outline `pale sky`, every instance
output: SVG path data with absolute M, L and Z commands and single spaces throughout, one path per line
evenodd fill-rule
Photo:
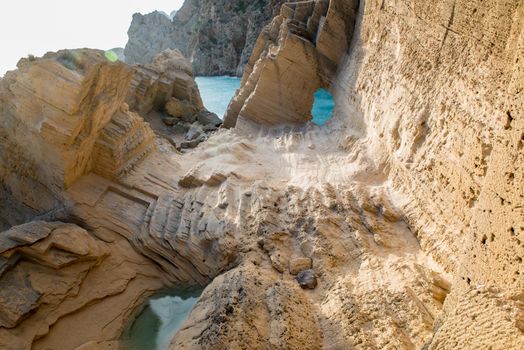
M 0 77 L 4 75 L 5 71 L 15 69 L 19 59 L 30 54 L 41 56 L 47 52 L 68 48 L 87 48 L 110 49 L 116 47 L 124 47 L 127 41 L 127 32 L 134 13 L 139 12 L 144 14 L 157 10 L 168 13 L 181 7 L 183 0 L 92 0 L 86 1 L 64 0 L 1 0 L 0 5 Z

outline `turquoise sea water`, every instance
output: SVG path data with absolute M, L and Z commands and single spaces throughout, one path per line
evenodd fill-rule
M 184 292 L 176 291 L 166 291 L 155 294 L 148 301 L 144 308 L 124 333 L 121 338 L 126 350 L 165 350 L 168 346 L 175 334 L 185 321 L 201 293 L 200 289 L 199 291 Z
M 220 117 L 223 118 L 229 103 L 236 91 L 240 86 L 240 78 L 224 76 L 218 77 L 197 77 L 196 81 L 198 85 L 203 102 L 206 108 Z M 323 125 L 331 117 L 334 106 L 334 102 L 330 93 L 323 89 L 319 89 L 315 94 L 315 101 L 312 110 L 313 119 L 312 122 L 318 125 Z
M 315 94 L 315 98 L 312 110 L 312 117 L 313 115 L 312 123 L 319 125 L 323 125 L 331 118 L 335 104 L 332 95 L 327 90 L 323 89 L 319 89 Z
M 221 118 L 223 118 L 229 103 L 236 91 L 240 86 L 240 78 L 236 77 L 222 76 L 217 77 L 196 77 L 196 81 L 205 107 L 210 111 L 216 114 Z

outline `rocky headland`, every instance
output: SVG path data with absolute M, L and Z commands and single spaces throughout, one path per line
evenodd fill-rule
M 131 64 L 138 63 L 149 64 L 155 56 L 166 49 L 179 49 L 191 62 L 196 75 L 212 76 L 221 75 L 232 75 L 241 76 L 244 68 L 253 50 L 254 45 L 261 30 L 279 11 L 280 7 L 284 0 L 259 0 L 255 1 L 241 0 L 186 0 L 181 9 L 177 11 L 172 19 L 158 11 L 144 15 L 139 13 L 135 14 L 128 32 L 129 40 L 125 48 L 125 55 L 127 62 Z
M 279 14 L 263 29 L 243 74 L 241 87 L 230 105 L 223 128 L 210 132 L 196 147 L 179 152 L 150 118 L 152 112 L 167 111 L 178 125 L 198 120 L 203 107 L 189 65 L 177 51 L 165 51 L 150 63 L 133 66 L 107 60 L 100 50 L 68 50 L 20 61 L 17 69 L 0 80 L 0 292 L 0 349 L 119 349 L 119 337 L 146 297 L 162 287 L 199 285 L 206 288 L 188 318 L 171 342 L 170 349 L 524 349 L 524 170 L 524 4 L 519 0 L 475 2 L 309 0 L 282 5 Z M 313 92 L 320 87 L 331 90 L 336 104 L 333 119 L 321 127 L 309 123 Z

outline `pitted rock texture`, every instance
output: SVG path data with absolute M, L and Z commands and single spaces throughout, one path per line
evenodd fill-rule
M 280 14 L 263 30 L 256 44 L 252 55 L 245 69 L 240 88 L 228 107 L 223 126 L 232 127 L 236 125 L 238 118 L 250 120 L 268 126 L 287 124 L 302 124 L 312 119 L 311 112 L 315 93 L 320 87 L 330 89 L 339 63 L 347 51 L 352 35 L 358 1 L 329 0 L 315 1 L 311 0 L 294 3 L 285 3 L 281 8 Z
M 31 196 L 35 182 L 15 188 L 11 181 L 54 169 L 55 163 L 38 162 L 40 154 L 30 153 L 33 163 L 24 160 L 33 136 L 18 139 L 17 127 L 30 115 L 53 121 L 55 103 L 67 107 L 73 99 L 56 100 L 46 95 L 39 113 L 12 113 L 33 105 L 24 88 L 16 89 L 16 77 L 39 67 L 39 62 L 22 62 L 20 71 L 2 79 L 1 142 L 0 178 L 11 203 L 23 204 L 0 210 L 2 224 L 11 222 L 10 214 L 27 219 L 35 208 L 45 207 L 72 223 L 62 232 L 55 223 L 35 223 L 39 229 L 23 226 L 0 233 L 1 258 L 0 283 L 21 293 L 0 293 L 1 323 L 0 343 L 24 349 L 117 347 L 118 332 L 139 301 L 154 288 L 173 285 L 208 285 L 180 331 L 173 338 L 170 349 L 393 349 L 524 349 L 523 248 L 523 96 L 524 4 L 520 1 L 493 2 L 447 1 L 441 2 L 372 0 L 359 3 L 351 44 L 340 49 L 331 45 L 347 33 L 338 9 L 328 24 L 329 10 L 343 3 L 331 0 L 325 18 L 318 23 L 331 29 L 322 49 L 325 57 L 336 57 L 350 48 L 331 78 L 336 105 L 333 120 L 323 127 L 307 124 L 299 127 L 267 128 L 265 119 L 241 114 L 252 122 L 217 131 L 197 148 L 182 154 L 161 143 L 126 172 L 107 173 L 90 168 L 71 176 L 69 187 L 39 180 L 40 188 L 57 196 Z M 130 136 L 139 124 L 114 125 L 126 109 L 119 98 L 106 105 L 109 117 L 99 124 L 99 113 L 86 114 L 83 120 L 96 124 L 92 145 L 111 129 Z M 31 81 L 38 86 L 52 86 L 63 73 L 61 66 L 80 74 L 84 67 L 68 55 L 52 72 Z M 294 274 L 299 260 L 317 280 L 315 289 L 301 289 Z M 124 67 L 105 63 L 97 67 L 108 76 L 121 77 Z M 103 76 L 82 82 L 87 92 L 109 83 Z M 67 293 L 57 293 L 45 283 L 62 278 Z M 84 279 L 66 269 L 86 268 L 98 277 Z M 301 19 L 311 2 L 289 7 Z M 111 96 L 125 96 L 127 85 L 113 88 Z M 89 296 L 67 286 L 72 277 Z M 70 325 L 84 325 L 80 338 L 71 331 Z M 51 312 L 41 295 L 54 295 Z M 314 77 L 296 75 L 296 85 Z M 83 153 L 76 152 L 77 164 L 83 164 Z M 113 142 L 112 149 L 121 151 L 120 142 Z M 63 122 L 78 120 L 68 113 Z M 54 140 L 38 141 L 46 147 Z M 82 244 L 71 246 L 71 237 Z M 32 131 L 39 123 L 27 123 Z M 323 8 L 318 0 L 312 9 Z M 53 265 L 56 269 L 40 278 Z
M 233 75 L 240 76 L 251 54 L 254 45 L 261 30 L 278 12 L 283 0 L 260 0 L 254 1 L 236 0 L 232 1 L 228 0 L 213 1 L 209 0 L 188 0 L 175 15 L 172 21 L 162 13 L 156 12 L 147 15 L 135 14 L 128 32 L 129 40 L 125 49 L 125 55 L 127 62 L 131 64 L 138 63 L 147 64 L 159 53 L 168 48 L 176 48 L 181 50 L 184 55 L 190 59 L 196 75 Z

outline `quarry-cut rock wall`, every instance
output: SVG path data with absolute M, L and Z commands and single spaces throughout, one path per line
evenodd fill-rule
M 191 61 L 196 75 L 204 75 L 208 76 L 225 75 L 241 76 L 245 65 L 250 57 L 256 40 L 263 27 L 278 13 L 280 6 L 285 0 L 259 0 L 255 1 L 237 0 L 223 0 L 219 1 L 205 0 L 187 0 L 172 20 L 160 12 L 154 12 L 146 15 L 135 14 L 128 32 L 129 40 L 125 49 L 126 61 L 131 64 L 138 63 L 146 64 L 151 62 L 155 55 L 169 48 L 178 48 Z
M 524 349 L 524 208 L 524 96 L 524 4 L 520 1 L 413 1 L 367 0 L 358 2 L 316 0 L 283 5 L 281 14 L 263 31 L 247 67 L 237 99 L 246 90 L 249 96 L 240 100 L 235 128 L 221 129 L 193 149 L 182 154 L 154 135 L 147 123 L 124 104 L 132 76 L 129 66 L 105 61 L 99 51 L 75 50 L 19 62 L 19 69 L 0 80 L 0 196 L 0 222 L 4 231 L 0 233 L 0 347 L 8 349 L 81 349 L 118 348 L 120 335 L 145 297 L 164 286 L 207 286 L 185 323 L 172 340 L 169 349 Z M 317 85 L 331 88 L 336 104 L 333 118 L 324 127 L 309 124 L 310 95 L 300 104 L 292 88 L 311 93 Z M 269 67 L 285 61 L 293 75 L 283 79 Z M 275 90 L 290 98 L 271 105 Z M 71 332 L 71 323 L 83 331 Z M 308 73 L 300 74 L 305 63 Z
M 345 66 L 339 73 L 337 97 L 339 118 L 367 143 L 367 153 L 383 170 L 398 195 L 398 200 L 423 249 L 454 275 L 453 289 L 443 315 L 437 324 L 430 348 L 446 349 L 458 344 L 467 344 L 467 348 L 502 348 L 518 348 L 522 346 L 522 313 L 524 274 L 522 238 L 524 234 L 524 173 L 523 169 L 524 105 L 524 4 L 520 1 L 446 1 L 437 3 L 419 0 L 414 2 L 366 1 L 361 4 L 357 30 L 353 36 L 352 49 Z

